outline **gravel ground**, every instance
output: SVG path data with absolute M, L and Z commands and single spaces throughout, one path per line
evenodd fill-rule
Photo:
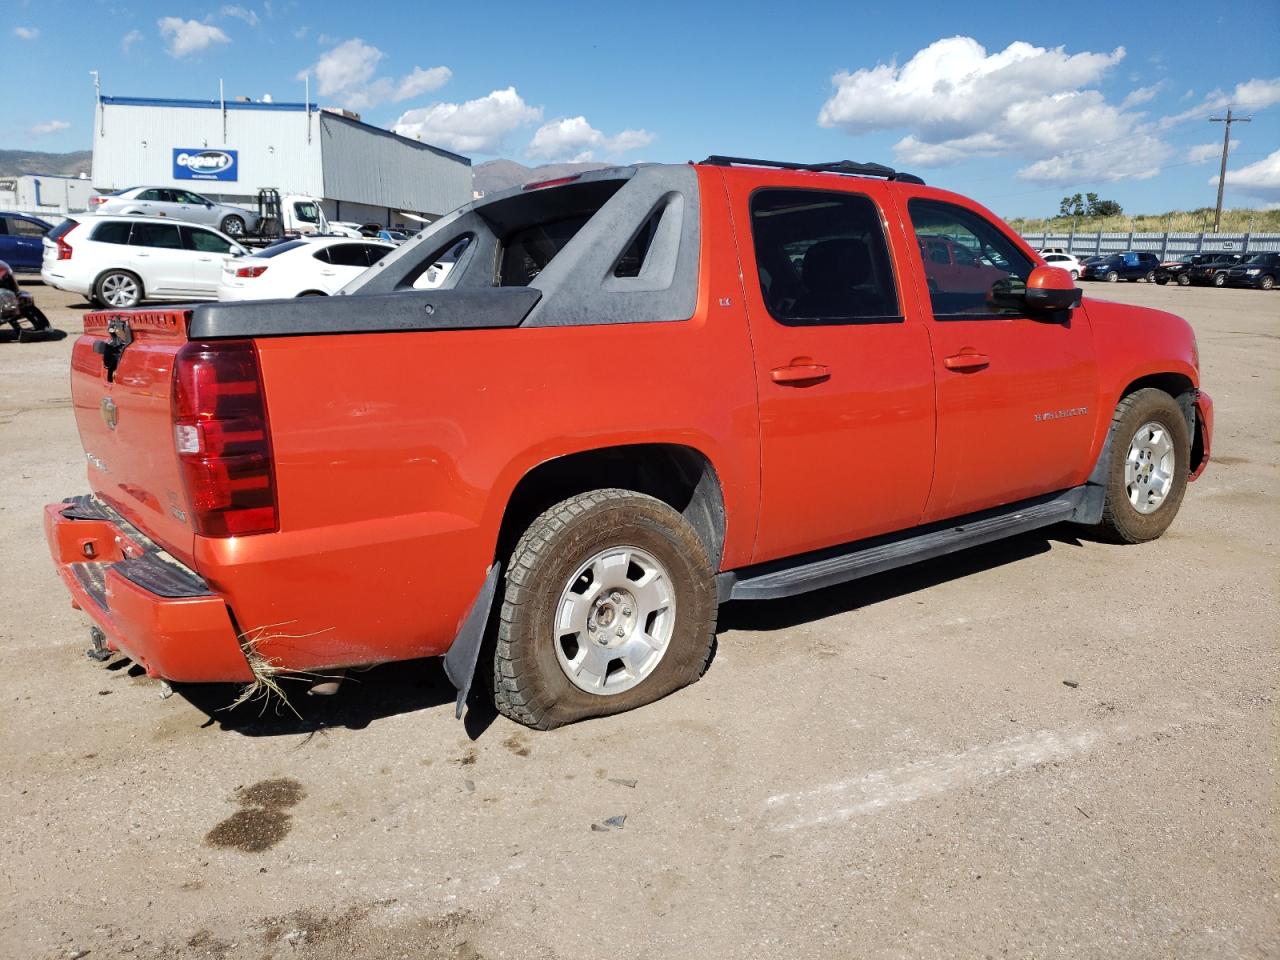
M 1 956 L 19 958 L 501 958 L 1020 957 L 1227 958 L 1280 956 L 1277 688 L 1280 293 L 1118 284 L 1107 296 L 1182 312 L 1197 327 L 1207 387 L 1217 401 L 1216 461 L 1191 489 L 1171 533 L 1149 546 L 1117 547 L 1078 539 L 1066 526 L 792 601 L 726 606 L 716 660 L 703 682 L 638 712 L 539 735 L 477 710 L 459 724 L 437 662 L 379 667 L 331 701 L 303 703 L 304 717 L 223 709 L 234 690 L 183 688 L 170 698 L 122 661 L 104 666 L 85 660 L 86 617 L 70 609 L 43 542 L 40 506 L 87 488 L 83 460 L 68 402 L 68 356 L 84 305 L 35 283 L 29 288 L 69 339 L 0 347 L 0 641 L 9 667 L 0 705 Z

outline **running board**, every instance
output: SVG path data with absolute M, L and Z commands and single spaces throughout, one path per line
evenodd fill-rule
M 864 577 L 1072 519 L 1085 501 L 1086 487 L 1082 486 L 1052 495 L 1032 499 L 895 534 L 878 537 L 835 548 L 723 573 L 716 579 L 720 599 L 771 599 L 791 596 Z

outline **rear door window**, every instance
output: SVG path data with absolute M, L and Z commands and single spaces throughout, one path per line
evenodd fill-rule
M 898 322 L 902 320 L 880 212 L 874 202 L 866 195 L 812 190 L 765 189 L 757 191 L 751 198 L 752 233 L 762 297 L 772 317 L 784 325 L 806 325 Z
M 130 245 L 172 249 L 183 249 L 183 244 L 176 224 L 145 222 L 140 221 L 133 224 L 130 241 Z
M 328 261 L 334 265 L 352 267 L 367 268 L 370 264 L 366 249 L 368 245 L 355 243 L 337 244 L 328 248 Z
M 392 251 L 392 248 L 374 244 L 363 244 L 366 258 L 365 266 L 372 266 L 376 264 L 385 256 Z
M 117 244 L 128 244 L 132 225 L 130 222 L 117 221 L 98 224 L 94 231 L 91 239 L 97 242 Z
M 20 218 L 9 218 L 9 233 L 14 236 L 41 237 L 45 236 L 45 229 L 35 222 Z

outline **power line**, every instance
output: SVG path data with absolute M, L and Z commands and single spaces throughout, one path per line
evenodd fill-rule
M 1225 118 L 1210 117 L 1210 122 L 1224 122 L 1224 136 L 1217 196 L 1214 230 L 1215 234 L 1219 232 L 1223 203 L 1223 199 L 1230 140 L 1230 127 L 1232 123 L 1245 122 L 1251 122 L 1251 117 L 1244 118 L 1234 117 L 1230 105 Z

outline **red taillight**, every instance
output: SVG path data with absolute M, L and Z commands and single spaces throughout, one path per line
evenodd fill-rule
M 95 207 L 104 203 L 109 199 L 109 196 L 103 195 L 97 195 L 90 197 L 90 205 Z
M 66 237 L 78 227 L 78 225 L 72 227 L 56 239 L 57 253 L 57 258 L 59 261 L 72 259 L 73 249 L 70 244 L 66 241 Z
M 235 272 L 235 276 L 239 278 L 254 278 L 260 276 L 267 271 L 268 267 L 264 265 L 258 266 L 238 267 Z
M 266 410 L 255 345 L 249 340 L 189 342 L 178 351 L 174 362 L 171 400 L 176 450 L 182 469 L 194 530 L 202 536 L 221 537 L 264 533 L 278 529 L 273 462 Z

